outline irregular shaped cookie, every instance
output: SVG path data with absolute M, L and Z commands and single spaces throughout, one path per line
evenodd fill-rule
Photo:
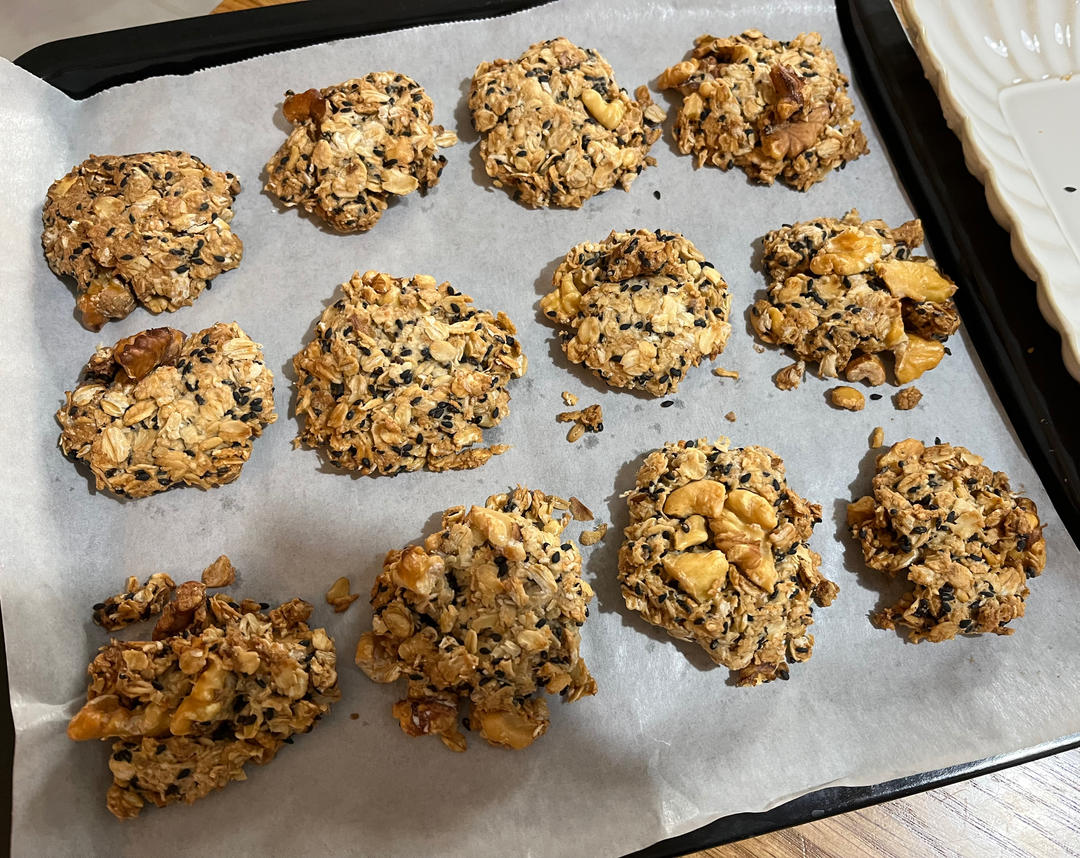
M 524 374 L 527 362 L 508 317 L 472 308 L 472 298 L 427 275 L 399 279 L 370 270 L 362 276 L 358 273 L 342 286 L 345 296 L 324 311 L 313 338 L 293 360 L 298 378 L 297 416 L 305 419 L 296 443 L 325 448 L 330 463 L 363 474 L 393 474 L 425 468 L 435 471 L 475 468 L 509 448 L 503 445 L 466 449 L 483 440 L 483 429 L 495 427 L 508 412 L 508 381 Z
M 251 454 L 253 439 L 260 436 L 264 427 L 274 422 L 273 374 L 264 363 L 261 349 L 235 324 L 219 323 L 189 336 L 170 328 L 153 328 L 98 349 L 85 368 L 75 391 L 66 393 L 65 405 L 55 414 L 62 430 L 58 443 L 66 458 L 87 463 L 95 476 L 97 487 L 125 497 L 140 498 L 184 484 L 205 489 L 234 481 Z
M 872 496 L 865 496 L 848 506 L 848 523 L 853 536 L 859 540 L 867 565 L 892 576 L 902 571 L 914 587 L 894 605 L 877 611 L 871 619 L 880 628 L 906 627 L 912 640 L 944 641 L 961 634 L 1011 634 L 1010 620 L 1024 615 L 1024 601 L 1029 592 L 1025 579 L 1039 575 L 1046 564 L 1046 546 L 1035 502 L 1011 490 L 1007 475 L 984 466 L 983 459 L 963 447 L 940 444 L 928 447 L 913 438 L 898 442 L 878 458 Z
M 50 186 L 44 207 L 42 243 L 49 266 L 56 274 L 73 276 L 77 285 L 76 305 L 85 326 L 96 331 L 108 320 L 124 318 L 140 303 L 154 314 L 190 305 L 218 274 L 238 266 L 242 257 L 242 242 L 231 230 L 232 204 L 241 187 L 235 174 L 213 170 L 197 157 L 178 150 L 117 156 L 92 156 Z
M 267 764 L 293 735 L 309 732 L 339 696 L 334 642 L 322 628 L 308 628 L 312 606 L 298 598 L 266 612 L 249 599 L 239 604 L 224 594 L 206 597 L 203 584 L 192 581 L 181 586 L 175 598 L 188 600 L 166 631 L 159 624 L 152 641 L 112 641 L 101 649 L 88 668 L 90 679 L 86 702 L 66 729 L 72 740 L 113 740 L 109 766 L 114 780 L 107 793 L 107 808 L 120 819 L 136 817 L 146 804 L 192 803 L 235 780 L 244 780 L 246 763 Z
M 356 652 L 356 664 L 374 681 L 387 683 L 408 676 L 408 695 L 392 707 L 403 731 L 412 736 L 436 734 L 450 750 L 465 751 L 466 739 L 458 730 L 458 705 L 470 704 L 465 724 L 492 744 L 513 749 L 525 748 L 548 729 L 548 707 L 540 691 L 563 696 L 568 703 L 596 692 L 596 684 L 579 653 L 580 635 L 594 591 L 581 578 L 581 557 L 574 543 L 560 536 L 570 516 L 555 517 L 569 502 L 519 487 L 515 492 L 489 497 L 484 507 L 453 507 L 444 513 L 440 530 L 426 539 L 423 545 L 389 552 L 372 590 L 373 630 L 362 635 Z
M 688 368 L 722 353 L 731 329 L 727 319 L 731 301 L 725 281 L 690 241 L 678 234 L 637 229 L 631 232 L 613 232 L 600 244 L 586 242 L 573 247 L 553 274 L 553 289 L 539 303 L 546 316 L 573 331 L 564 335 L 563 348 L 571 362 L 585 365 L 612 386 L 646 390 L 657 398 L 676 391 Z
M 647 152 L 660 135 L 665 112 L 652 102 L 647 88 L 639 85 L 632 98 L 617 85 L 611 65 L 599 54 L 561 37 L 533 45 L 515 61 L 500 59 L 479 64 L 474 75 L 468 100 L 474 128 L 481 134 L 479 149 L 486 171 L 496 186 L 510 190 L 515 199 L 534 207 L 580 207 L 585 200 L 616 186 L 628 190 L 636 175 L 656 162 Z
M 939 363 L 944 354 L 943 342 L 960 327 L 957 309 L 951 298 L 956 288 L 931 259 L 911 256 L 911 250 L 923 242 L 921 222 L 913 219 L 892 230 L 880 220 L 862 221 L 854 209 L 841 219 L 821 218 L 782 227 L 765 235 L 763 261 L 769 281 L 767 299 L 757 300 L 751 311 L 751 324 L 760 339 L 768 343 L 790 345 L 801 360 L 819 363 L 819 375 L 878 384 L 885 382 L 885 368 L 877 354 L 891 350 L 893 357 L 896 382 L 905 385 Z
M 311 89 L 298 94 L 288 91 L 283 107 L 284 117 L 296 126 L 266 167 L 268 178 L 265 188 L 289 207 L 297 205 L 342 233 L 367 231 L 376 223 L 393 198 L 436 186 L 447 159 L 437 151 L 458 142 L 455 133 L 432 123 L 434 105 L 422 87 L 410 78 L 392 71 L 374 73 L 320 90 Z
M 726 170 L 733 166 L 741 167 L 752 180 L 771 185 L 775 178 L 803 191 L 869 150 L 859 122 L 853 119 L 854 107 L 847 93 L 848 79 L 839 71 L 833 51 L 823 47 L 818 33 L 802 34 L 787 42 L 767 38 L 758 30 L 749 30 L 726 39 L 705 35 L 697 37 L 691 58 L 663 71 L 659 79 L 660 89 L 676 89 L 685 97 L 676 121 L 675 134 L 680 153 L 694 155 L 695 166 L 710 164 Z
M 770 450 L 757 446 L 731 449 L 724 438 L 711 445 L 704 440 L 670 443 L 646 457 L 628 501 L 630 520 L 620 552 L 618 575 L 626 605 L 676 638 L 696 642 L 715 662 L 735 671 L 737 685 L 753 685 L 788 676 L 787 662 L 803 662 L 811 657 L 814 638 L 806 629 L 813 623 L 811 599 L 824 607 L 831 603 L 839 588 L 820 573 L 820 556 L 807 545 L 815 524 L 821 520 L 821 506 L 806 501 L 786 485 L 783 461 Z

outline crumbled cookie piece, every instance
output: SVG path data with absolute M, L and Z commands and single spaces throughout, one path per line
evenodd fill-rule
M 865 405 L 865 397 L 861 392 L 849 386 L 839 386 L 829 390 L 828 395 L 830 403 L 835 407 L 851 411 L 861 411 Z
M 556 415 L 556 421 L 562 423 L 569 422 L 573 424 L 567 434 L 567 440 L 572 443 L 577 441 L 587 432 L 600 432 L 604 429 L 602 409 L 598 403 L 581 410 L 562 412 Z
M 273 374 L 263 361 L 262 350 L 235 324 L 219 323 L 188 336 L 172 328 L 154 328 L 121 340 L 112 347 L 100 347 L 87 364 L 74 391 L 66 393 L 65 405 L 55 414 L 62 430 L 58 445 L 69 460 L 86 462 L 95 476 L 97 488 L 123 497 L 140 498 L 184 484 L 206 489 L 230 483 L 238 477 L 264 427 L 274 422 Z
M 567 391 L 562 391 L 561 397 L 565 405 L 569 407 L 573 407 L 577 405 L 578 401 L 578 397 Z
M 221 555 L 209 566 L 203 572 L 201 576 L 201 583 L 208 588 L 222 588 L 232 585 L 236 579 L 236 569 L 226 555 Z
M 884 431 L 882 427 L 878 426 L 873 430 L 869 439 L 869 449 L 875 449 L 883 446 L 884 440 Z
M 553 275 L 553 290 L 542 298 L 539 306 L 548 318 L 572 331 L 563 333 L 563 348 L 571 362 L 585 365 L 611 386 L 645 390 L 657 398 L 676 391 L 688 368 L 722 353 L 731 329 L 728 319 L 731 300 L 725 281 L 690 241 L 678 234 L 638 229 L 631 232 L 613 232 L 601 243 L 584 242 L 571 249 Z
M 515 61 L 500 59 L 479 64 L 473 78 L 468 101 L 474 128 L 481 134 L 479 149 L 487 174 L 524 204 L 535 207 L 557 206 L 577 209 L 586 200 L 617 185 L 627 190 L 641 170 L 656 163 L 647 153 L 660 134 L 665 112 L 653 102 L 645 85 L 636 88 L 633 100 L 616 82 L 612 68 L 598 52 L 579 47 L 562 37 L 533 45 Z
M 848 526 L 861 545 L 866 564 L 891 576 L 902 571 L 913 586 L 896 604 L 876 612 L 871 619 L 878 628 L 907 627 L 911 640 L 945 641 L 959 634 L 1012 634 L 1009 621 L 1024 614 L 1024 600 L 1030 594 L 1025 579 L 1039 575 L 1046 562 L 1046 546 L 1035 502 L 1011 490 L 1007 475 L 984 466 L 982 458 L 962 447 L 939 443 L 928 447 L 913 438 L 898 442 L 878 458 L 872 493 L 848 505 Z
M 684 97 L 675 125 L 675 135 L 680 153 L 693 155 L 696 168 L 708 163 L 724 170 L 740 166 L 751 179 L 770 186 L 776 178 L 801 191 L 870 150 L 847 91 L 848 79 L 839 71 L 833 51 L 823 47 L 818 33 L 801 34 L 791 41 L 770 40 L 757 30 L 749 30 L 726 39 L 705 35 L 697 37 L 691 58 L 665 70 L 658 79 L 660 89 L 677 89 Z
M 717 377 L 730 378 L 738 380 L 740 376 L 739 371 L 731 370 L 721 367 L 716 367 L 712 370 L 712 374 Z
M 114 780 L 107 796 L 107 808 L 120 819 L 136 817 L 148 802 L 160 807 L 181 801 L 189 804 L 232 781 L 245 779 L 244 765 L 268 763 L 295 734 L 308 732 L 338 697 L 335 644 L 323 629 L 310 629 L 306 623 L 312 608 L 297 598 L 263 614 L 257 603 L 246 600 L 241 606 L 224 594 L 206 598 L 202 583 L 189 581 L 176 592 L 203 592 L 196 606 L 171 613 L 187 618 L 166 636 L 149 641 L 109 642 L 90 663 L 87 701 L 66 729 L 71 740 L 113 740 L 109 766 Z
M 584 531 L 580 534 L 580 541 L 582 545 L 591 546 L 601 541 L 604 537 L 609 527 L 608 523 L 601 523 L 598 527 L 592 530 Z
M 956 331 L 959 321 L 950 297 L 957 287 L 940 273 L 932 259 L 911 256 L 911 250 L 923 242 L 922 226 L 916 219 L 892 230 L 880 220 L 862 221 L 854 209 L 841 219 L 821 218 L 775 229 L 765 237 L 763 262 L 769 281 L 767 298 L 757 301 L 751 311 L 751 324 L 759 338 L 768 343 L 790 345 L 800 360 L 818 363 L 820 377 L 831 378 L 844 374 L 848 380 L 865 380 L 872 384 L 885 382 L 885 371 L 875 353 L 891 351 L 895 358 L 894 374 L 899 385 L 908 383 L 938 364 L 944 354 L 943 340 Z M 931 339 L 924 338 L 925 327 L 912 328 L 907 322 L 916 306 L 943 320 Z M 942 305 L 938 310 L 924 305 Z
M 916 407 L 922 399 L 923 394 L 917 387 L 909 387 L 899 390 L 894 396 L 894 401 L 895 407 L 899 410 L 910 410 Z
M 168 575 L 163 573 L 156 573 L 151 575 L 145 584 L 140 586 L 136 577 L 130 576 L 126 579 L 125 591 L 110 597 L 105 602 L 94 605 L 93 621 L 109 631 L 120 629 L 132 623 L 143 621 L 161 612 L 163 607 L 168 601 L 176 585 Z
M 619 578 L 626 606 L 679 639 L 697 642 L 713 661 L 736 671 L 737 685 L 755 685 L 789 675 L 786 662 L 801 662 L 810 658 L 814 640 L 807 630 L 813 621 L 811 601 L 829 606 L 839 588 L 820 574 L 820 556 L 807 545 L 815 524 L 821 520 L 821 505 L 809 503 L 787 486 L 782 459 L 760 446 L 731 449 L 723 438 L 714 445 L 702 440 L 671 443 L 647 456 L 628 499 L 630 518 L 619 557 Z
M 489 497 L 484 507 L 453 507 L 443 514 L 441 529 L 419 545 L 389 552 L 372 591 L 373 629 L 362 636 L 355 655 L 358 666 L 375 682 L 393 682 L 403 676 L 409 677 L 408 695 L 392 708 L 404 732 L 412 736 L 435 734 L 452 750 L 463 751 L 467 742 L 458 729 L 458 705 L 470 703 L 465 728 L 475 730 L 491 744 L 518 749 L 528 746 L 548 729 L 548 706 L 539 691 L 562 695 L 568 702 L 596 693 L 596 685 L 579 653 L 580 635 L 594 591 L 581 577 L 581 556 L 575 544 L 561 536 L 569 517 L 557 519 L 554 513 L 568 503 L 521 487 L 513 492 Z
M 108 320 L 125 318 L 139 303 L 155 314 L 190 305 L 217 275 L 240 265 L 243 242 L 230 230 L 234 199 L 241 189 L 234 174 L 212 170 L 197 157 L 178 150 L 117 156 L 91 156 L 49 187 L 44 207 L 42 243 L 49 266 L 56 274 L 74 277 L 77 285 L 76 305 L 85 326 L 96 331 Z
M 447 159 L 437 151 L 457 143 L 456 134 L 432 123 L 434 106 L 423 88 L 411 78 L 391 71 L 373 73 L 319 90 L 310 89 L 301 93 L 286 92 L 283 114 L 295 127 L 266 167 L 268 178 L 265 188 L 289 207 L 298 206 L 322 219 L 335 230 L 345 233 L 367 231 L 377 222 L 393 198 L 436 186 Z
M 777 388 L 781 390 L 790 390 L 797 389 L 800 385 L 803 379 L 805 372 L 805 362 L 800 360 L 780 370 L 774 376 L 774 383 Z
M 508 382 L 523 375 L 527 365 L 513 324 L 501 311 L 496 315 L 472 307 L 472 298 L 427 275 L 399 279 L 370 270 L 342 285 L 344 296 L 325 310 L 310 342 L 292 360 L 298 377 L 297 416 L 305 419 L 297 441 L 324 449 L 331 464 L 363 474 L 393 474 L 425 468 L 434 471 L 475 468 L 509 448 L 503 445 L 466 449 L 483 441 L 483 430 L 496 426 L 508 412 Z
M 336 613 L 341 613 L 345 611 L 359 598 L 359 594 L 350 593 L 351 586 L 348 577 L 342 577 L 337 578 L 326 593 L 326 600 L 334 609 Z

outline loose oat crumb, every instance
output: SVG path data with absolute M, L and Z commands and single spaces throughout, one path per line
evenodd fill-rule
M 578 402 L 578 397 L 568 391 L 563 391 L 561 395 L 563 401 L 566 406 L 571 407 L 576 406 Z
M 354 712 L 349 714 L 349 716 L 351 720 L 358 720 L 360 717 L 359 713 Z
M 761 354 L 765 352 L 765 348 L 759 344 L 756 343 L 751 346 L 756 353 Z
M 582 545 L 591 546 L 601 541 L 604 537 L 609 527 L 608 523 L 602 523 L 592 530 L 584 531 L 580 534 L 580 541 Z
M 331 585 L 326 594 L 326 600 L 334 609 L 336 613 L 341 613 L 347 610 L 351 605 L 355 601 L 359 598 L 359 594 L 350 594 L 350 582 L 348 577 L 340 577 Z
M 580 439 L 585 434 L 585 428 L 583 424 L 579 423 L 574 423 L 567 432 L 566 439 L 568 442 L 573 443 Z
M 923 394 L 917 387 L 910 387 L 908 388 L 903 388 L 894 395 L 894 403 L 897 410 L 910 410 L 916 407 L 922 399 Z
M 725 419 L 731 422 L 736 422 L 736 415 L 734 411 L 729 411 L 724 415 Z
M 872 431 L 869 441 L 869 446 L 871 450 L 883 446 L 884 440 L 884 431 L 882 427 L 878 426 Z
M 781 390 L 792 390 L 798 388 L 803 378 L 805 370 L 805 362 L 800 360 L 778 371 L 774 376 L 774 383 L 777 388 Z
M 201 573 L 201 581 L 207 588 L 220 588 L 229 586 L 236 581 L 236 570 L 226 555 L 221 555 Z
M 714 376 L 726 378 L 739 379 L 740 373 L 735 370 L 731 370 L 721 367 L 716 367 L 711 371 Z
M 141 588 L 136 577 L 131 576 L 126 579 L 125 591 L 110 597 L 104 602 L 94 606 L 93 621 L 107 630 L 117 630 L 130 624 L 144 620 L 161 612 L 164 605 L 169 599 L 176 585 L 168 575 L 163 573 L 154 573 Z
M 577 498 L 572 496 L 570 499 L 570 510 L 575 521 L 590 521 L 594 520 L 594 516 L 590 509 L 586 506 Z

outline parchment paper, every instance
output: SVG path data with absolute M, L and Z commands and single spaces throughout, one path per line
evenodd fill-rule
M 573 855 L 622 853 L 739 811 L 758 811 L 825 784 L 867 784 L 1026 747 L 1080 730 L 1075 614 L 1078 556 L 993 395 L 964 332 L 950 340 L 951 356 L 918 383 L 926 398 L 913 412 L 896 412 L 887 395 L 858 414 L 836 412 L 823 399 L 828 383 L 810 377 L 797 392 L 778 392 L 769 378 L 791 359 L 776 349 L 755 353 L 744 314 L 765 282 L 753 266 L 759 237 L 778 224 L 850 209 L 897 224 L 912 214 L 856 91 L 854 96 L 873 151 L 806 193 L 749 185 L 740 171 L 696 170 L 663 139 L 652 149 L 660 164 L 639 176 L 630 193 L 611 191 L 575 211 L 529 211 L 492 187 L 478 165 L 463 101 L 477 62 L 516 55 L 533 42 L 560 34 L 605 53 L 628 90 L 682 58 L 700 32 L 727 35 L 754 26 L 782 39 L 816 28 L 848 67 L 831 4 L 814 2 L 639 3 L 596 0 L 552 5 L 495 20 L 428 27 L 323 45 L 181 77 L 154 78 L 75 103 L 12 65 L 0 65 L 4 225 L 0 258 L 4 541 L 0 584 L 16 730 L 14 849 L 16 855 L 169 854 Z M 551 730 L 526 752 L 500 752 L 473 735 L 465 755 L 402 734 L 389 711 L 404 688 L 374 684 L 352 666 L 352 651 L 371 614 L 365 600 L 337 616 L 322 601 L 328 583 L 343 573 L 366 595 L 384 553 L 431 533 L 443 507 L 475 503 L 518 482 L 582 500 L 614 527 L 605 542 L 586 552 L 586 574 L 598 593 L 582 646 L 600 693 L 573 705 L 553 705 Z M 225 551 L 241 571 L 233 593 L 268 601 L 304 596 L 339 643 L 342 698 L 329 717 L 266 767 L 191 807 L 148 808 L 137 821 L 120 824 L 105 809 L 107 745 L 67 741 L 64 726 L 84 697 L 86 664 L 107 636 L 90 622 L 90 605 L 117 591 L 125 575 L 165 571 L 184 581 Z M 774 448 L 786 460 L 790 485 L 825 509 L 812 543 L 841 592 L 832 608 L 817 610 L 815 655 L 786 681 L 743 690 L 698 652 L 650 629 L 623 606 L 614 576 L 627 490 L 645 453 L 671 439 L 721 436 Z M 323 468 L 314 451 L 294 451 L 290 361 L 340 282 L 371 267 L 400 275 L 431 273 L 514 319 L 530 362 L 527 375 L 512 386 L 511 413 L 489 438 L 514 448 L 474 472 L 355 479 Z M 910 436 L 966 444 L 1033 496 L 1046 520 L 1049 562 L 1013 635 L 914 646 L 869 624 L 867 612 L 896 594 L 867 571 L 843 530 L 844 504 L 867 491 L 873 459 L 866 438 L 880 424 L 889 443 Z M 190 330 L 235 319 L 261 344 L 278 378 L 279 421 L 268 429 L 236 484 L 208 492 L 184 488 L 126 504 L 92 491 L 90 480 L 57 452 L 53 414 L 96 345 L 162 323 Z M 185 148 L 243 181 L 233 226 L 245 243 L 244 261 L 190 307 L 155 319 L 142 310 L 94 335 L 76 323 L 70 288 L 49 272 L 40 249 L 40 210 L 48 184 L 91 153 L 116 154 Z M 689 374 L 672 406 L 603 386 L 567 363 L 535 305 L 558 259 L 576 242 L 637 226 L 677 230 L 690 237 L 723 272 L 734 294 L 734 333 L 718 364 L 741 371 L 739 381 L 715 378 L 706 365 Z M 368 235 L 334 235 L 260 193 L 262 166 L 283 139 L 282 94 L 388 68 L 412 75 L 428 89 L 440 121 L 462 134 L 437 189 L 394 205 Z M 603 405 L 606 430 L 571 446 L 554 418 L 562 389 Z

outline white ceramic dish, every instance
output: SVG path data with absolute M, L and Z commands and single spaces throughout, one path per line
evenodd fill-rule
M 1069 0 L 898 0 L 894 5 L 942 105 L 946 120 L 962 142 L 968 168 L 984 184 L 989 205 L 996 219 L 1012 234 L 1012 250 L 1020 266 L 1038 285 L 1038 306 L 1046 318 L 1062 335 L 1062 355 L 1069 372 L 1080 381 L 1080 159 L 1077 154 L 1080 131 L 1080 4 Z

